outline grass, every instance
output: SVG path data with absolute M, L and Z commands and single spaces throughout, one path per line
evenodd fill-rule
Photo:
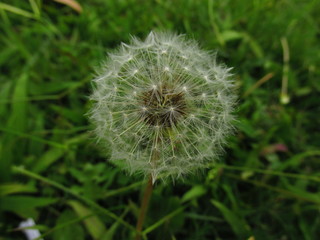
M 315 0 L 306 1 L 298 0 L 216 1 L 212 0 L 142 1 L 131 0 L 111 1 L 96 0 L 80 2 L 83 10 L 80 14 L 68 6 L 52 1 L 31 0 L 27 1 L 5 0 L 0 3 L 0 120 L 1 124 L 0 131 L 0 239 L 25 239 L 24 235 L 16 229 L 21 221 L 29 217 L 33 218 L 45 239 L 133 239 L 141 192 L 144 184 L 139 176 L 129 176 L 107 162 L 107 156 L 97 148 L 89 132 L 90 126 L 85 115 L 91 105 L 87 98 L 91 90 L 91 80 L 95 69 L 106 56 L 107 52 L 128 39 L 133 34 L 143 38 L 151 29 L 170 30 L 185 34 L 198 40 L 205 49 L 218 51 L 219 59 L 233 68 L 239 91 L 237 134 L 232 137 L 221 162 L 198 175 L 173 184 L 157 184 L 154 191 L 144 230 L 144 239 L 260 239 L 316 239 L 320 234 L 320 188 L 319 159 L 320 155 L 319 112 L 320 73 L 319 22 L 320 3 Z

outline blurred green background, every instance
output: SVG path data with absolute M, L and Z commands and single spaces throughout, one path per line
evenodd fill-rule
M 320 33 L 320 2 L 315 0 L 177 0 L 173 1 L 157 0 L 102 0 L 78 1 L 79 5 L 73 5 L 74 1 L 28 0 L 0 0 L 0 229 L 0 239 L 27 239 L 17 228 L 20 222 L 29 217 L 33 218 L 45 239 L 64 240 L 107 239 L 132 239 L 144 183 L 138 176 L 129 176 L 108 162 L 106 156 L 95 144 L 88 121 L 84 115 L 90 107 L 88 99 L 91 89 L 91 80 L 96 67 L 105 59 L 108 51 L 129 40 L 131 35 L 143 38 L 152 30 L 169 30 L 186 35 L 197 40 L 204 49 L 218 51 L 218 60 L 232 67 L 238 88 L 239 99 L 237 133 L 231 138 L 221 161 L 202 173 L 174 183 L 156 184 L 145 225 L 144 238 L 157 240 L 178 239 L 219 239 L 282 240 L 297 239 L 313 240 L 320 239 L 320 175 L 319 171 L 320 141 L 320 78 Z

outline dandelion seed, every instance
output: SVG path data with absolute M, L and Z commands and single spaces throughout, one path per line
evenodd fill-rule
M 137 73 L 138 73 L 138 69 L 134 69 L 133 71 L 133 75 Z
M 90 98 L 95 102 L 89 114 L 99 141 L 112 149 L 111 161 L 132 173 L 140 173 L 146 176 L 152 176 L 154 182 L 158 177 L 164 180 L 168 177 L 178 178 L 208 166 L 208 163 L 216 162 L 226 138 L 232 131 L 233 109 L 236 99 L 230 69 L 216 63 L 215 55 L 200 49 L 195 41 L 186 39 L 183 35 L 178 35 L 167 33 L 152 33 L 143 41 L 133 38 L 130 44 L 124 44 L 110 56 L 101 72 L 94 81 L 96 86 Z

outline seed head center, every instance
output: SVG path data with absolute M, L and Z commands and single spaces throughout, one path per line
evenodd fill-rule
M 177 125 L 179 121 L 184 118 L 187 113 L 187 107 L 185 99 L 185 93 L 173 89 L 166 86 L 160 86 L 162 87 L 152 88 L 152 89 L 142 93 L 139 97 L 140 102 L 147 111 L 141 111 L 141 118 L 148 124 L 154 126 L 171 127 Z

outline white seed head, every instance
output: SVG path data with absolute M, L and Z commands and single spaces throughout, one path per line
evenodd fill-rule
M 215 55 L 200 49 L 195 41 L 186 39 L 183 35 L 177 35 L 169 33 L 157 33 L 151 32 L 144 42 L 133 37 L 130 44 L 122 44 L 120 48 L 109 56 L 102 70 L 94 80 L 95 85 L 91 98 L 94 102 L 89 115 L 92 122 L 95 127 L 94 131 L 99 141 L 112 149 L 110 160 L 132 173 L 141 173 L 145 176 L 152 176 L 154 180 L 158 178 L 166 179 L 167 177 L 178 178 L 199 169 L 204 168 L 211 162 L 215 162 L 221 152 L 226 137 L 231 133 L 233 128 L 231 123 L 233 119 L 232 112 L 236 100 L 233 83 L 229 69 L 216 63 Z

